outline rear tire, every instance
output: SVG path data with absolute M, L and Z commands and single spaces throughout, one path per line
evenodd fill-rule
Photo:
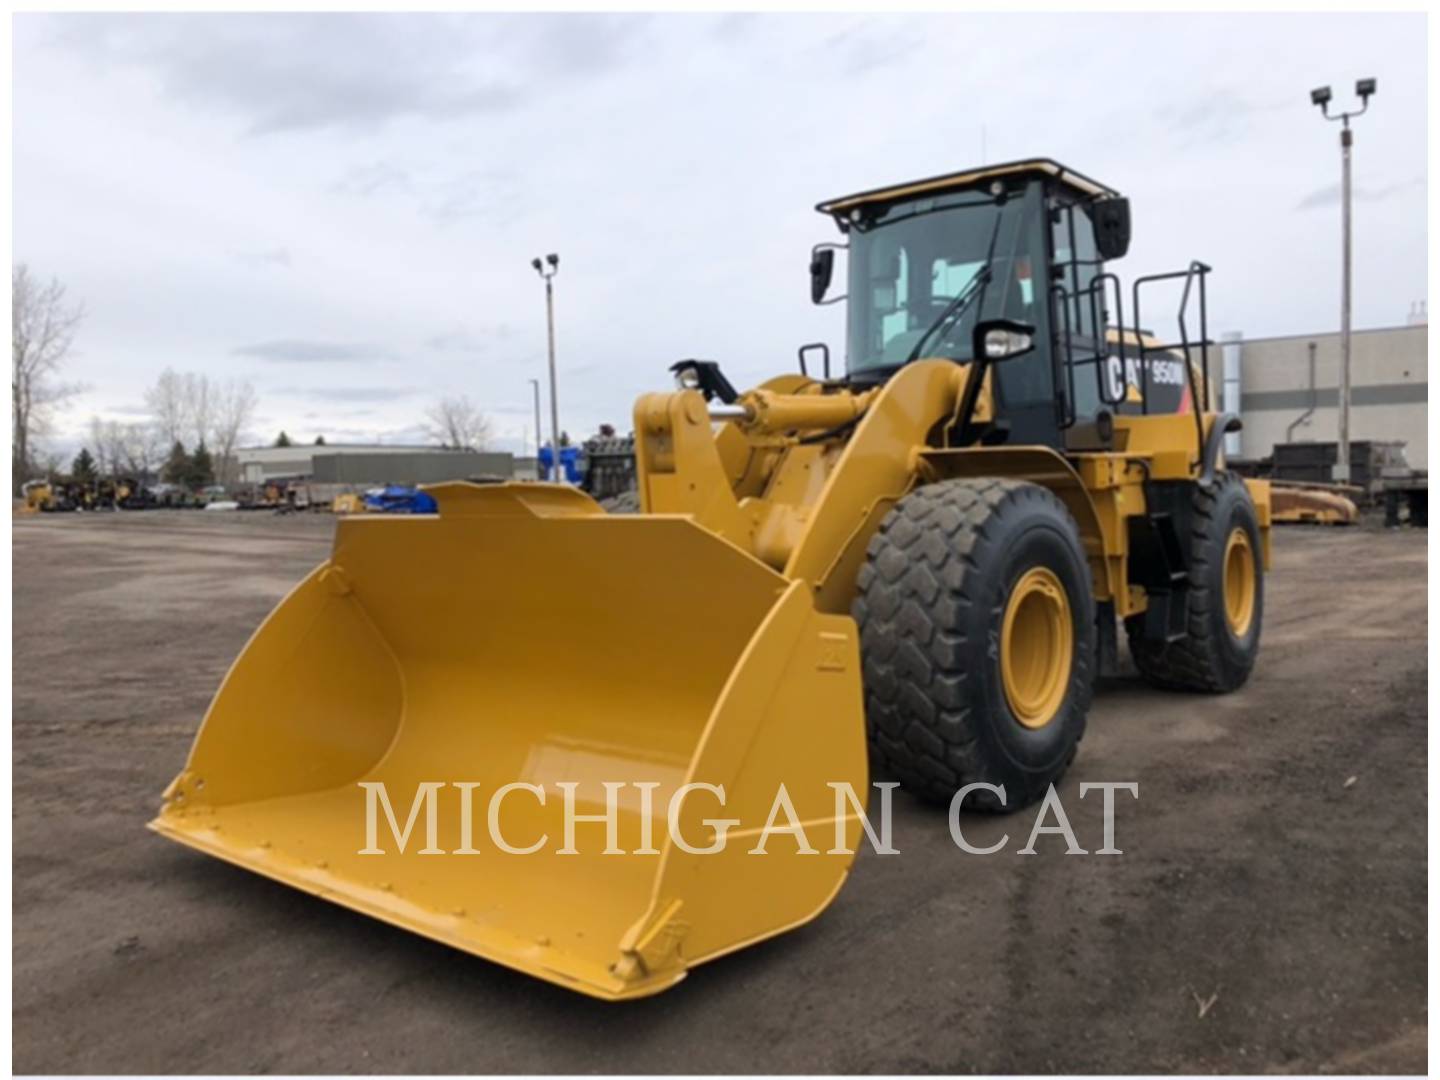
M 1162 688 L 1216 693 L 1236 690 L 1248 680 L 1258 653 L 1263 613 L 1264 587 L 1260 535 L 1254 506 L 1243 479 L 1235 473 L 1219 473 L 1210 492 L 1196 485 L 1192 505 L 1186 633 L 1180 640 L 1166 643 L 1143 636 L 1143 615 L 1126 620 L 1130 651 L 1139 671 L 1148 681 Z
M 905 496 L 888 514 L 868 546 L 852 610 L 860 630 L 867 722 L 872 758 L 914 796 L 947 804 L 960 787 L 977 781 L 1004 786 L 1005 798 L 981 789 L 968 795 L 967 808 L 1004 812 L 1038 800 L 1070 764 L 1083 733 L 1092 692 L 1095 614 L 1090 574 L 1076 524 L 1064 506 L 1048 489 L 1021 481 L 961 479 L 926 485 Z
M 641 511 L 638 491 L 630 490 L 599 501 L 599 505 L 611 514 L 639 514 Z

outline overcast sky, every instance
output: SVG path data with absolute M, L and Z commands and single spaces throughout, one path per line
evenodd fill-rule
M 635 394 L 668 385 L 667 365 L 687 355 L 718 359 L 738 386 L 793 367 L 796 345 L 820 338 L 842 352 L 840 308 L 811 308 L 805 268 L 811 243 L 838 237 L 812 206 L 822 198 L 982 163 L 1051 155 L 1131 196 L 1135 234 L 1121 276 L 1178 268 L 1193 256 L 1213 264 L 1212 333 L 1238 329 L 1251 336 L 1326 331 L 1339 325 L 1339 131 L 1308 104 L 1309 89 L 1330 82 L 1346 104 L 1357 76 L 1376 76 L 1380 93 L 1356 130 L 1356 326 L 1398 325 L 1427 290 L 1425 17 L 1421 15 L 1007 16 L 450 16 L 16 16 L 14 42 L 14 259 L 62 280 L 88 311 L 67 376 L 88 386 L 62 417 L 53 447 L 73 449 L 90 416 L 135 420 L 146 388 L 165 367 L 254 380 L 261 400 L 254 438 L 416 441 L 425 407 L 441 394 L 466 393 L 493 416 L 503 445 L 515 449 L 533 426 L 528 378 L 544 376 L 543 292 L 528 260 L 556 250 L 561 424 L 577 436 L 608 420 L 627 432 Z

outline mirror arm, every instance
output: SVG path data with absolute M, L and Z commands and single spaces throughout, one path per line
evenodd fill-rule
M 971 420 L 979 399 L 980 392 L 991 365 L 991 360 L 978 354 L 971 362 L 971 369 L 957 411 L 955 426 L 957 444 L 962 448 L 972 441 Z

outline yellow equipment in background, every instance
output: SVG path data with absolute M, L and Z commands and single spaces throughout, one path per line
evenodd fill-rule
M 1345 492 L 1358 493 L 1363 489 L 1352 487 L 1336 491 L 1333 486 L 1314 486 L 1291 482 L 1271 481 L 1272 521 L 1278 524 L 1320 524 L 1347 525 L 1357 523 L 1360 513 L 1356 504 Z
M 367 510 L 362 493 L 346 492 L 335 496 L 331 504 L 331 512 L 337 514 L 352 514 L 363 513 Z
M 48 480 L 33 480 L 25 483 L 22 489 L 25 501 L 24 506 L 25 512 L 34 513 L 51 511 L 55 508 L 56 504 L 53 486 Z
M 1119 625 L 1144 676 L 1163 686 L 1221 692 L 1244 684 L 1258 651 L 1270 533 L 1268 487 L 1225 471 L 1220 438 L 1239 422 L 1205 409 L 1203 265 L 1153 279 L 1183 288 L 1178 346 L 1104 330 L 1126 322 L 1102 261 L 1125 254 L 1129 205 L 1113 191 L 1051 161 L 1037 160 L 940 177 L 821 204 L 848 240 L 850 313 L 845 374 L 784 374 L 739 395 L 713 362 L 675 364 L 676 390 L 641 396 L 634 411 L 640 514 L 608 515 L 587 495 L 561 485 L 449 483 L 430 488 L 440 512 L 426 517 L 350 516 L 338 523 L 333 554 L 270 614 L 228 674 L 152 827 L 172 839 L 454 946 L 603 999 L 634 998 L 669 988 L 693 966 L 816 917 L 841 889 L 860 837 L 859 810 L 836 795 L 846 785 L 864 799 L 868 752 L 916 796 L 943 804 L 972 784 L 966 809 L 1006 811 L 1038 799 L 1069 765 L 1084 729 L 1096 668 L 1114 663 Z M 393 802 L 395 842 L 374 847 L 366 822 L 376 818 L 377 784 Z M 823 303 L 834 265 L 834 246 L 820 245 L 811 257 L 811 298 Z M 1159 386 L 1174 381 L 1195 408 L 1155 407 Z M 585 648 L 557 651 L 555 628 L 585 627 Z M 1202 324 L 1192 339 L 1185 318 L 1197 297 Z M 767 836 L 779 816 L 796 834 Z

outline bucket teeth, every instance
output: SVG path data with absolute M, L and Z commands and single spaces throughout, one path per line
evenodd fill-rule
M 678 916 L 684 902 L 678 900 L 670 902 L 653 921 L 637 923 L 622 941 L 623 957 L 613 968 L 617 976 L 628 981 L 646 977 L 673 968 L 683 967 L 681 945 L 690 928 L 688 923 Z

